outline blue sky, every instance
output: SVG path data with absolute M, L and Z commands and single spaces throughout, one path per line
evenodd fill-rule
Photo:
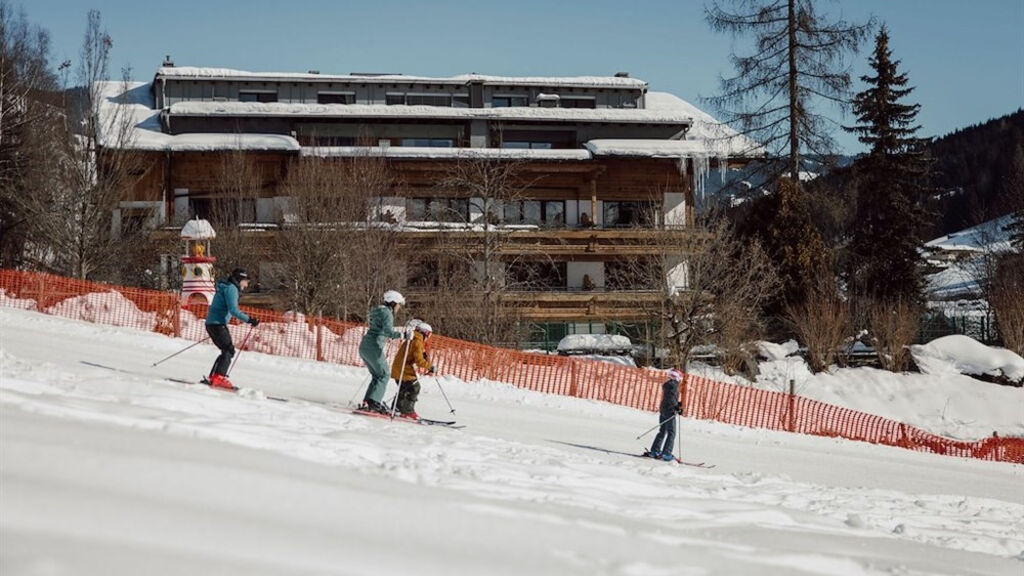
M 357 1 L 185 0 L 157 3 L 122 0 L 34 0 L 22 3 L 30 21 L 50 30 L 54 67 L 66 57 L 76 59 L 90 8 L 101 10 L 104 26 L 114 40 L 111 74 L 116 80 L 122 68 L 131 65 L 134 79 L 150 79 L 167 53 L 179 65 L 214 66 L 256 71 L 387 72 L 442 76 L 473 72 L 498 75 L 609 75 L 622 70 L 649 82 L 651 90 L 668 91 L 707 109 L 699 99 L 715 93 L 719 75 L 732 75 L 728 57 L 734 43 L 728 36 L 713 33 L 704 21 L 702 0 L 518 0 L 514 2 L 455 0 L 410 1 L 384 0 Z M 822 9 L 852 21 L 874 15 L 889 26 L 892 48 L 916 89 L 911 98 L 920 104 L 921 136 L 937 136 L 1011 112 L 1024 105 L 1024 0 L 821 0 Z M 866 73 L 871 42 L 849 60 L 855 75 Z M 848 153 L 862 149 L 852 136 L 836 131 L 837 140 Z M 837 110 L 822 108 L 838 122 L 852 122 Z

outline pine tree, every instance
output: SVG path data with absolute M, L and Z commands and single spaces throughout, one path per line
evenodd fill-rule
M 858 134 L 858 140 L 871 147 L 868 155 L 858 162 L 861 178 L 851 245 L 851 287 L 855 293 L 881 300 L 914 302 L 920 300 L 922 288 L 920 260 L 921 236 L 926 220 L 922 202 L 928 163 L 922 148 L 928 141 L 914 135 L 920 127 L 914 123 L 921 105 L 904 103 L 914 89 L 907 86 L 907 75 L 898 71 L 900 61 L 892 59 L 887 28 L 883 26 L 876 37 L 875 49 L 869 61 L 875 75 L 860 78 L 869 87 L 855 96 L 853 106 L 858 123 L 846 130 Z

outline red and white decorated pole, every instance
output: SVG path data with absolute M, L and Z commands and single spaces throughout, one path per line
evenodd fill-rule
M 209 306 L 216 291 L 214 265 L 217 259 L 210 254 L 210 240 L 216 237 L 216 233 L 208 221 L 194 218 L 186 223 L 181 232 L 181 236 L 184 246 L 184 253 L 181 257 L 182 267 L 182 287 L 180 296 L 182 303 L 187 304 L 194 295 L 201 295 Z

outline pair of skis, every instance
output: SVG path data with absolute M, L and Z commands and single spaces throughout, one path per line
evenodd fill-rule
M 227 393 L 238 394 L 243 389 L 238 387 L 226 388 L 213 386 L 208 377 L 203 376 L 198 383 L 211 388 L 211 389 Z M 266 399 L 279 402 L 289 402 L 288 398 L 267 395 L 260 392 Z M 188 384 L 196 384 L 196 382 L 169 378 L 166 380 Z
M 416 424 L 430 426 L 441 426 L 454 429 L 460 429 L 466 427 L 463 425 L 459 425 L 454 421 L 445 421 L 422 418 L 415 419 L 398 416 L 393 417 L 389 414 L 385 414 L 378 412 L 366 410 L 355 409 L 351 411 L 354 414 L 378 418 L 395 422 L 403 422 L 411 424 Z
M 713 464 L 708 464 L 705 462 L 691 462 L 685 461 L 677 457 L 673 457 L 670 461 L 674 461 L 679 464 L 694 467 L 709 469 L 716 466 Z M 653 459 L 661 461 L 666 461 L 661 458 L 654 458 L 648 450 L 641 454 L 635 454 L 636 457 Z
M 389 414 L 382 414 L 377 412 L 365 411 L 356 409 L 351 413 L 362 415 L 376 417 L 389 420 L 431 426 L 442 426 L 455 429 L 459 429 L 464 427 L 464 425 L 457 425 L 455 421 L 443 421 L 423 418 L 413 419 L 401 417 L 393 417 Z M 238 394 L 241 388 L 237 387 L 227 388 L 213 386 L 209 379 L 205 375 L 200 379 L 199 383 L 207 386 L 214 390 L 229 393 Z M 282 402 L 289 402 L 287 398 L 264 395 L 266 399 Z M 339 407 L 331 403 L 323 403 L 324 406 L 334 409 Z M 195 384 L 195 382 L 190 382 L 172 379 L 172 380 L 188 384 Z

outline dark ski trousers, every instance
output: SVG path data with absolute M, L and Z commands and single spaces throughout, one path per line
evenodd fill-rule
M 216 324 L 214 325 L 206 325 L 206 329 L 213 343 L 217 346 L 221 353 L 215 361 L 211 370 L 210 376 L 216 373 L 226 377 L 235 353 L 232 338 L 227 326 L 222 324 Z
M 397 409 L 399 413 L 406 414 L 411 413 L 415 411 L 415 404 L 417 401 L 421 386 L 417 379 L 409 381 L 402 381 L 399 385 L 399 391 L 397 401 Z
M 669 415 L 662 414 L 660 415 L 662 423 L 651 447 L 651 452 L 666 453 L 672 454 L 672 449 L 676 434 L 676 420 L 674 412 Z

